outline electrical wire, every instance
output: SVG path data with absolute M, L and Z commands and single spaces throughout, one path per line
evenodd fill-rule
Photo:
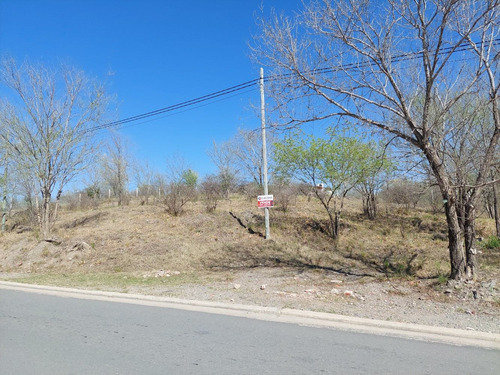
M 340 66 L 314 69 L 302 72 L 302 74 L 323 74 L 341 71 L 358 69 L 375 66 L 377 62 L 371 61 L 365 61 L 358 63 L 350 63 Z M 391 57 L 391 62 L 397 63 L 403 61 L 413 60 L 424 56 L 424 51 L 417 51 L 419 52 L 414 52 L 396 55 Z M 458 46 L 447 47 L 440 50 L 437 54 L 439 56 L 444 55 L 453 51 L 453 53 L 463 52 L 474 49 L 469 43 L 464 43 Z M 284 79 L 296 75 L 296 73 L 287 73 L 267 77 L 264 81 L 272 81 Z M 500 45 L 500 38 L 497 38 L 486 42 L 485 46 L 488 47 L 491 42 L 494 45 Z M 482 46 L 483 42 L 478 43 L 478 45 Z
M 120 120 L 91 127 L 83 131 L 86 133 L 100 130 L 112 127 L 116 127 L 128 123 L 148 118 L 153 116 L 157 116 L 161 114 L 174 111 L 183 108 L 204 102 L 223 96 L 239 91 L 243 90 L 255 85 L 255 83 L 259 81 L 259 79 L 255 79 L 228 88 L 193 99 L 179 103 L 166 107 Z
M 227 88 L 192 99 L 169 106 L 148 112 L 123 119 L 94 126 L 82 131 L 82 133 L 86 133 L 93 132 L 113 127 L 120 127 L 121 125 L 146 119 L 166 113 L 171 112 L 215 99 L 236 92 L 250 88 L 261 80 L 257 78 Z M 302 72 L 301 74 L 324 74 L 348 70 L 361 69 L 376 66 L 376 61 L 365 61 L 358 63 L 351 63 L 340 66 L 320 68 Z M 391 57 L 391 62 L 394 63 L 417 59 L 424 56 L 424 51 L 413 52 L 401 54 Z M 435 54 L 439 56 L 451 53 L 465 52 L 474 49 L 470 44 L 465 43 L 458 46 L 448 47 L 444 48 Z M 296 76 L 296 73 L 289 73 L 285 74 L 273 75 L 264 78 L 264 82 L 270 82 L 278 80 L 283 80 L 290 77 Z M 477 43 L 478 46 L 483 46 L 488 47 L 490 44 L 495 45 L 500 45 L 500 38 L 489 41 Z

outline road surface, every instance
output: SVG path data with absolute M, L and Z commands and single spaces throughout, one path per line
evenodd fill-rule
M 341 331 L 328 328 L 317 328 L 237 317 L 151 306 L 63 297 L 0 289 L 0 374 L 246 374 L 490 374 L 500 375 L 500 351 L 470 347 L 464 347 Z

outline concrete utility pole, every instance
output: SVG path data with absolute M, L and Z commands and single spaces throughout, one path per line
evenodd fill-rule
M 267 164 L 267 158 L 266 135 L 265 110 L 264 80 L 264 73 L 263 68 L 260 68 L 260 86 L 261 108 L 261 119 L 262 139 L 262 143 L 263 173 L 264 195 L 268 195 L 268 187 Z M 265 238 L 270 240 L 269 208 L 268 207 L 265 207 Z
M 4 194 L 2 201 L 2 213 L 1 228 L 1 232 L 5 232 L 6 228 L 7 207 L 7 196 L 5 191 Z
M 3 180 L 4 185 L 2 203 L 2 211 L 1 228 L 1 232 L 5 232 L 6 230 L 7 207 L 7 189 L 8 169 L 8 165 L 9 159 L 8 154 L 5 160 L 4 175 L 4 182 Z

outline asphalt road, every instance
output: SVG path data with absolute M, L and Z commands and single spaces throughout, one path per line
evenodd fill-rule
M 469 347 L 464 347 L 341 331 L 325 328 L 316 328 L 237 317 L 141 305 L 61 297 L 0 289 L 0 374 L 260 374 L 500 374 L 500 351 Z

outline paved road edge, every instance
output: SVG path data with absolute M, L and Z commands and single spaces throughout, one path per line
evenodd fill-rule
M 87 290 L 26 284 L 4 281 L 0 281 L 0 289 L 11 290 L 50 295 L 68 298 L 91 299 L 96 300 L 170 308 L 201 312 L 234 316 L 270 321 L 318 327 L 323 327 L 364 333 L 373 334 L 465 346 L 472 346 L 500 350 L 500 334 L 412 324 L 353 317 L 341 315 L 299 310 L 215 302 L 188 300 L 175 298 L 123 293 Z

